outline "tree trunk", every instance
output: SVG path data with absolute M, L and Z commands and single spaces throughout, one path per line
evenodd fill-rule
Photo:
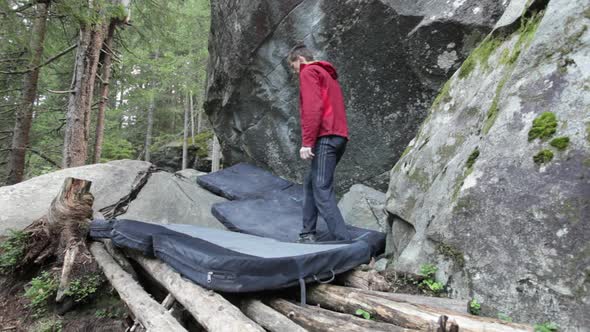
M 268 302 L 270 306 L 306 329 L 311 331 L 324 332 L 408 332 L 417 330 L 410 330 L 390 324 L 376 322 L 355 317 L 350 315 L 334 313 L 317 307 L 307 306 L 300 306 L 282 299 L 275 299 Z
M 191 144 L 194 145 L 195 128 L 194 115 L 193 98 L 192 91 L 189 91 L 190 112 L 191 126 Z
M 40 1 L 36 3 L 37 9 L 37 15 L 33 24 L 30 48 L 32 53 L 29 65 L 30 71 L 25 74 L 23 84 L 23 88 L 21 101 L 17 108 L 15 125 L 13 133 L 9 166 L 7 184 L 13 184 L 21 182 L 24 176 L 26 151 L 29 143 L 30 130 L 32 125 L 33 104 L 36 98 L 38 81 L 40 70 L 39 66 L 41 62 L 44 47 L 44 43 L 47 26 L 46 24 L 50 5 L 50 1 Z
M 117 24 L 115 21 L 111 21 L 108 26 L 108 31 L 105 40 L 104 40 L 102 68 L 102 83 L 97 115 L 95 138 L 94 151 L 92 162 L 96 163 L 100 162 L 102 150 L 102 146 L 104 138 L 105 110 L 108 100 L 109 88 L 111 72 L 112 54 L 112 41 Z
M 197 120 L 197 133 L 201 133 L 202 131 L 202 118 L 203 108 L 200 101 L 196 104 L 198 105 L 197 112 L 198 115 Z
M 532 327 L 521 324 L 508 323 L 501 320 L 467 315 L 441 309 L 389 300 L 384 298 L 363 293 L 350 288 L 330 285 L 319 285 L 311 288 L 308 294 L 309 303 L 319 304 L 326 308 L 347 313 L 354 313 L 360 308 L 380 320 L 413 329 L 427 330 L 439 321 L 440 317 L 445 315 L 457 323 L 461 331 L 471 332 L 481 331 L 500 332 L 532 331 Z
M 150 99 L 150 104 L 148 109 L 147 120 L 147 124 L 145 142 L 144 148 L 145 152 L 145 156 L 144 160 L 150 163 L 150 148 L 152 139 L 153 121 L 154 112 L 155 104 L 155 98 L 154 94 L 155 92 L 152 88 Z
M 73 92 L 70 96 L 67 109 L 63 159 L 63 168 L 81 166 L 86 163 L 89 134 L 90 117 L 93 93 L 96 74 L 101 46 L 104 39 L 105 29 L 103 25 L 82 25 L 80 31 L 78 47 L 75 63 L 72 87 Z
M 189 94 L 187 90 L 186 94 L 186 98 L 184 110 L 183 138 L 182 159 L 182 169 L 186 169 L 188 164 L 188 141 L 189 119 L 189 107 L 190 109 Z
M 247 317 L 236 307 L 218 294 L 207 290 L 185 279 L 167 265 L 156 259 L 149 259 L 139 255 L 132 255 L 132 258 L 138 262 L 148 273 L 167 289 L 184 308 L 191 313 L 198 322 L 209 332 L 265 332 L 262 328 Z
M 211 171 L 214 172 L 219 170 L 220 169 L 221 149 L 219 141 L 216 135 L 215 134 L 213 138 L 212 159 L 212 167 Z

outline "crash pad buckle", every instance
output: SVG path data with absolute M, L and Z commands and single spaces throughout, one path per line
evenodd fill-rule
M 335 278 L 335 273 L 331 268 L 330 271 L 332 274 L 331 278 L 327 280 L 323 281 L 318 278 L 317 275 L 315 275 L 313 276 L 315 281 L 321 284 L 326 284 L 332 282 Z

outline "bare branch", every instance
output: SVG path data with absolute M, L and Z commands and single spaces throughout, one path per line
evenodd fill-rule
M 56 94 L 64 94 L 73 93 L 76 91 L 74 90 L 65 90 L 61 91 L 48 89 L 45 89 L 45 91 Z
M 21 71 L 8 72 L 0 71 L 0 74 L 16 75 L 21 74 L 25 74 L 29 72 L 47 65 L 55 60 L 68 53 L 77 47 L 76 43 L 58 54 L 50 58 L 46 61 L 38 66 Z
M 50 158 L 44 154 L 37 150 L 32 148 L 28 148 L 28 150 L 35 154 L 36 154 L 43 159 L 53 165 L 59 169 L 63 168 L 57 163 Z

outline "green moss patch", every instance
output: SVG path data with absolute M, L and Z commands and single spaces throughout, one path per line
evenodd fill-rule
M 590 122 L 586 124 L 586 139 L 590 144 Z
M 450 245 L 442 243 L 441 243 L 437 245 L 437 252 L 453 261 L 459 268 L 463 268 L 465 264 L 465 261 L 463 253 L 461 251 Z
M 568 147 L 570 140 L 568 137 L 557 137 L 550 141 L 550 145 L 558 149 L 559 150 L 564 150 Z
M 450 98 L 450 90 L 451 80 L 448 80 L 443 86 L 440 90 L 432 105 L 432 107 L 436 107 L 437 106 L 443 102 L 447 102 Z
M 554 155 L 552 151 L 545 149 L 539 152 L 534 156 L 533 157 L 533 161 L 537 164 L 542 164 L 547 163 L 553 159 Z
M 479 157 L 480 153 L 478 149 L 476 147 L 470 155 L 466 163 L 466 167 L 469 168 L 473 167 L 474 164 L 478 157 Z
M 488 60 L 492 53 L 502 44 L 503 40 L 489 35 L 470 55 L 464 62 L 460 69 L 459 73 L 459 77 L 463 79 L 469 75 L 478 64 L 483 65 L 486 70 L 489 68 Z
M 557 127 L 557 119 L 554 113 L 550 112 L 544 112 L 533 120 L 533 126 L 528 134 L 528 140 L 531 141 L 537 138 L 544 140 L 554 135 L 556 131 Z

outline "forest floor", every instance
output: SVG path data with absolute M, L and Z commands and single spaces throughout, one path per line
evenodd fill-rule
M 120 299 L 115 291 L 107 284 L 103 284 L 97 293 L 85 303 L 75 306 L 73 310 L 61 315 L 57 314 L 58 308 L 54 305 L 49 304 L 44 306 L 42 310 L 36 309 L 31 305 L 31 300 L 25 296 L 26 289 L 30 287 L 30 279 L 43 271 L 36 273 L 5 276 L 0 276 L 0 332 L 19 332 L 24 331 L 33 332 L 100 331 L 125 331 L 129 319 L 126 306 Z M 47 266 L 44 270 L 51 269 Z

